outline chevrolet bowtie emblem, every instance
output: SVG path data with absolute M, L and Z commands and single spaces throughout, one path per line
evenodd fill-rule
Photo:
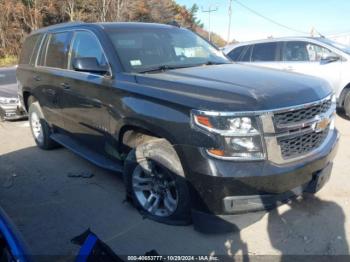
M 316 116 L 316 118 L 317 122 L 312 125 L 314 126 L 312 126 L 315 131 L 316 132 L 320 132 L 326 129 L 330 123 L 331 121 L 331 119 L 327 117 L 323 118 L 319 117 L 321 116 Z

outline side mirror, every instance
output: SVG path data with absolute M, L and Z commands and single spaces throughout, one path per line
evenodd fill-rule
M 73 61 L 73 69 L 77 71 L 86 72 L 96 73 L 101 74 L 106 74 L 109 70 L 108 71 L 108 66 L 100 65 L 95 57 L 82 57 L 78 58 L 75 58 Z
M 328 53 L 324 55 L 321 59 L 321 63 L 325 64 L 328 63 L 334 62 L 340 60 L 340 57 L 333 53 Z

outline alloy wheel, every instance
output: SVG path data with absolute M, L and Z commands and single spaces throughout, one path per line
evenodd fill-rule
M 161 217 L 167 217 L 172 215 L 176 210 L 178 203 L 178 192 L 176 188 L 176 183 L 174 179 L 170 174 L 169 171 L 154 161 L 148 160 L 148 170 L 147 170 L 139 165 L 136 167 L 132 175 L 132 187 L 137 200 L 142 207 L 147 211 L 153 215 Z
M 32 132 L 36 140 L 40 143 L 44 142 L 43 141 L 43 131 L 42 126 L 40 120 L 40 118 L 36 112 L 32 112 L 30 118 L 30 120 Z

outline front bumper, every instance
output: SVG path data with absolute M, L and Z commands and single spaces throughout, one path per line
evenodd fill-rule
M 211 158 L 199 153 L 197 149 L 189 147 L 176 149 L 184 156 L 182 159 L 192 195 L 193 216 L 194 224 L 198 219 L 199 214 L 207 220 L 208 216 L 225 217 L 233 217 L 250 212 L 254 212 L 268 210 L 278 205 L 287 201 L 294 196 L 300 195 L 304 192 L 316 192 L 324 185 L 328 178 L 323 183 L 319 182 L 315 182 L 320 174 L 325 172 L 330 174 L 332 166 L 332 162 L 336 154 L 339 137 L 338 131 L 334 128 L 327 142 L 314 154 L 307 157 L 291 163 L 281 165 L 275 164 L 267 160 L 263 161 L 238 162 L 215 159 Z
M 16 104 L 0 104 L 0 119 L 5 120 L 17 120 L 26 118 L 27 116 L 26 112 L 25 112 L 19 104 L 15 103 Z

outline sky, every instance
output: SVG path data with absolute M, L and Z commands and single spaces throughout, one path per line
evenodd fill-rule
M 276 37 L 285 36 L 300 36 L 310 32 L 313 27 L 319 32 L 326 36 L 346 33 L 350 33 L 350 0 L 239 0 L 242 4 L 275 21 L 301 32 L 292 31 L 272 23 L 247 10 L 241 6 L 234 0 L 232 0 L 232 18 L 230 34 L 230 42 L 233 38 L 238 41 L 246 41 L 266 38 L 270 36 Z M 202 9 L 207 10 L 210 5 L 213 9 L 217 8 L 217 11 L 211 13 L 211 31 L 217 33 L 226 40 L 228 36 L 228 12 L 229 0 L 176 0 L 177 3 L 190 7 L 195 3 L 199 6 L 198 17 L 204 24 L 204 28 L 208 30 L 208 14 L 201 11 Z

